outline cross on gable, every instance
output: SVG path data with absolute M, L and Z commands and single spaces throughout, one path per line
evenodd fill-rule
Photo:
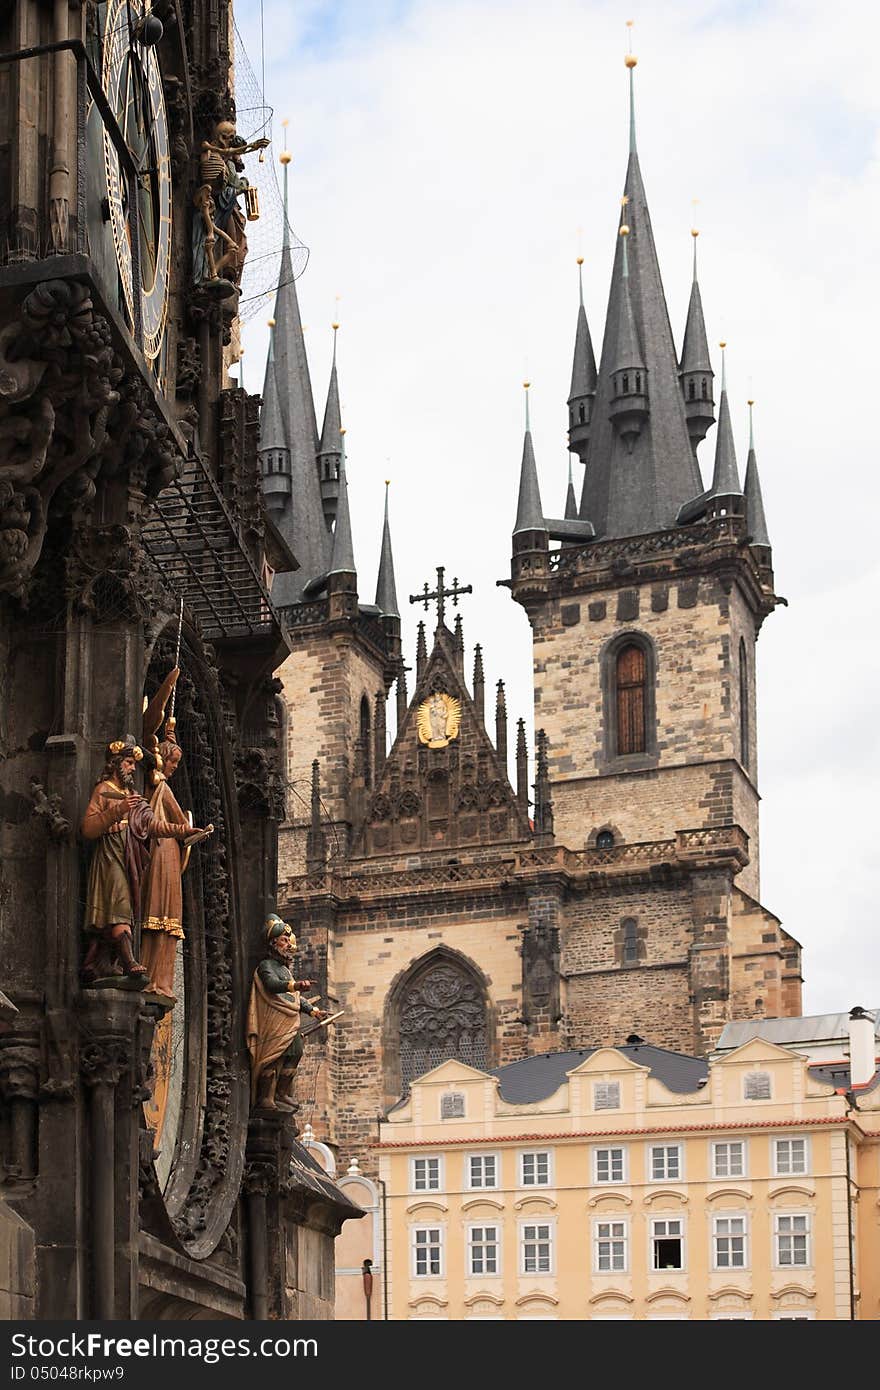
M 429 585 L 426 580 L 422 592 L 409 597 L 410 603 L 424 603 L 426 613 L 430 602 L 435 601 L 437 605 L 438 619 L 438 628 L 444 624 L 446 600 L 451 597 L 453 605 L 457 607 L 459 596 L 472 593 L 472 585 L 460 586 L 457 577 L 454 578 L 451 586 L 447 587 L 444 582 L 445 567 L 441 566 L 436 569 L 437 577 L 437 586 L 433 592 L 429 592 Z

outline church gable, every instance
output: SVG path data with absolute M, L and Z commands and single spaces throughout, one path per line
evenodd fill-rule
M 434 648 L 422 673 L 375 792 L 367 804 L 359 852 L 366 856 L 441 848 L 480 846 L 526 839 L 530 836 L 527 814 L 517 801 L 498 753 L 491 742 L 461 674 L 450 632 L 438 627 Z

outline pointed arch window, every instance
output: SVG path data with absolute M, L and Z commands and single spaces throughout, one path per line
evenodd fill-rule
M 739 644 L 739 705 L 740 727 L 740 760 L 744 768 L 748 771 L 750 764 L 750 750 L 749 685 L 746 648 L 742 637 Z
M 701 396 L 703 400 L 708 399 L 708 385 L 707 378 L 703 377 L 701 381 Z
M 405 1094 L 414 1080 L 451 1057 L 482 1071 L 490 1067 L 489 1034 L 485 993 L 478 979 L 464 962 L 440 956 L 415 969 L 399 994 L 395 1018 L 388 1019 L 399 1041 L 400 1089 Z
M 579 416 L 579 423 L 585 423 L 586 417 L 585 405 L 581 403 L 578 408 Z
M 646 703 L 647 664 L 644 649 L 632 641 L 621 648 L 616 657 L 616 707 L 617 753 L 622 755 L 646 752 Z
M 359 736 L 361 748 L 361 755 L 364 784 L 367 789 L 372 787 L 372 750 L 370 702 L 364 694 L 360 704 L 360 721 Z

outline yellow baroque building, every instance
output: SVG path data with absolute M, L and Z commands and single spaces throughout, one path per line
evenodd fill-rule
M 380 1182 L 387 1206 L 387 1316 L 393 1319 L 649 1319 L 877 1319 L 879 1290 L 880 1075 L 854 1088 L 846 1062 L 840 1070 L 757 1037 L 711 1062 L 656 1048 L 632 1036 L 626 1046 L 531 1057 L 488 1074 L 451 1059 L 413 1082 L 410 1093 L 380 1124 Z

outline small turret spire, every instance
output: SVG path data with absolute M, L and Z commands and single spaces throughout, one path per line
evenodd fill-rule
M 744 489 L 746 504 L 747 529 L 750 542 L 753 546 L 771 549 L 763 502 L 754 443 L 753 416 L 753 400 L 749 400 L 749 448 Z
M 322 828 L 322 806 L 320 788 L 320 770 L 319 763 L 316 758 L 312 763 L 311 784 L 310 827 L 307 835 L 306 856 L 307 868 L 311 873 L 325 864 L 327 851 L 326 837 Z
M 427 651 L 425 625 L 424 621 L 419 621 L 417 629 L 416 662 L 416 680 L 418 684 L 421 681 L 424 675 L 427 664 Z
M 525 722 L 521 717 L 517 722 L 516 767 L 517 799 L 523 811 L 527 813 L 529 801 L 528 792 L 528 761 Z
M 476 644 L 474 650 L 473 689 L 473 701 L 481 722 L 485 722 L 485 686 L 482 656 L 482 649 L 480 644 Z
M 465 648 L 463 630 L 463 620 L 461 612 L 457 612 L 455 616 L 453 644 L 456 664 L 459 674 L 463 676 L 464 672 L 464 652 Z
M 554 832 L 554 818 L 549 775 L 548 748 L 548 740 L 545 730 L 539 729 L 536 735 L 536 764 L 534 829 L 536 837 L 540 837 L 545 844 L 553 839 Z
M 597 385 L 597 374 L 594 352 L 584 304 L 582 267 L 584 257 L 578 257 L 579 303 L 570 392 L 568 400 L 569 424 L 569 448 L 576 451 L 585 463 L 590 434 L 590 428 Z
M 573 479 L 571 457 L 569 457 L 568 468 L 568 480 L 564 513 L 565 520 L 576 520 L 578 517 L 578 511 Z
M 401 659 L 396 678 L 396 698 L 397 730 L 401 729 L 408 707 L 408 695 L 406 673 L 406 669 Z
M 341 438 L 341 416 L 338 385 L 337 364 L 337 345 L 338 321 L 332 324 L 333 334 L 333 343 L 331 371 L 321 436 L 317 457 L 323 510 L 328 528 L 332 528 L 337 512 L 339 492 L 339 463 L 342 451 Z
M 742 495 L 737 465 L 726 385 L 726 343 L 722 341 L 722 378 L 713 480 L 708 496 L 716 498 Z
M 516 521 L 513 533 L 514 537 L 523 532 L 546 531 L 545 527 L 530 427 L 529 408 L 529 382 L 525 382 L 525 430 Z
M 385 479 L 385 490 L 384 517 L 375 603 L 384 617 L 399 617 L 389 519 L 389 494 L 390 480 Z
M 497 682 L 496 707 L 496 749 L 503 768 L 506 769 L 507 761 L 507 715 L 505 691 L 503 679 Z
M 329 575 L 342 573 L 356 575 L 356 568 L 354 556 L 347 486 L 346 469 L 345 431 L 340 430 L 341 448 L 339 471 L 339 497 L 337 515 L 333 535 L 333 542 Z
M 714 374 L 712 370 L 697 273 L 697 241 L 700 231 L 695 227 L 691 230 L 694 246 L 693 278 L 680 363 L 680 379 L 684 398 L 688 432 L 695 455 L 698 446 L 715 420 L 713 390 Z
M 622 272 L 617 331 L 616 351 L 612 369 L 613 394 L 609 403 L 609 418 L 630 452 L 648 414 L 647 374 L 630 293 L 627 243 L 631 228 L 626 220 L 628 196 L 624 195 L 622 202 L 622 217 L 619 233 L 622 245 Z

